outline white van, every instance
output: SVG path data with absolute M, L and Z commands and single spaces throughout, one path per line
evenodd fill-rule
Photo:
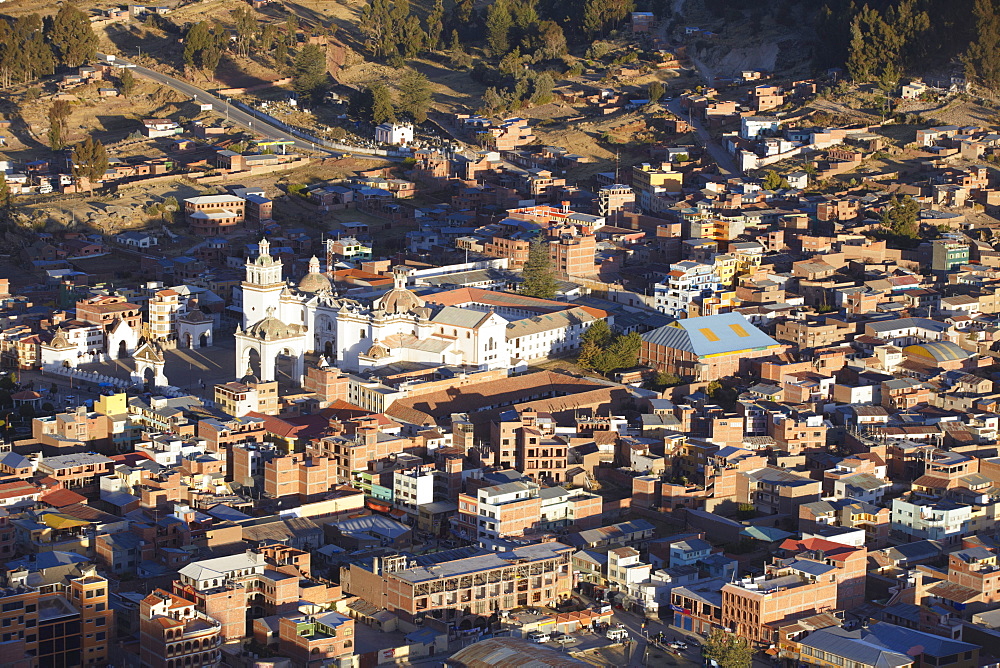
M 549 634 L 544 632 L 535 631 L 531 632 L 527 635 L 527 639 L 531 642 L 536 643 L 544 643 L 549 642 L 551 638 Z
M 627 629 L 618 627 L 609 629 L 606 633 L 606 638 L 614 642 L 621 642 L 628 639 L 630 637 Z

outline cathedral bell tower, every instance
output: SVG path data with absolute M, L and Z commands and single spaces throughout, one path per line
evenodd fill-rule
M 259 252 L 257 258 L 252 260 L 248 258 L 245 265 L 246 276 L 241 285 L 243 304 L 243 330 L 262 320 L 267 316 L 269 307 L 277 308 L 282 290 L 285 286 L 282 275 L 282 261 L 270 256 L 270 244 L 266 238 L 259 241 Z

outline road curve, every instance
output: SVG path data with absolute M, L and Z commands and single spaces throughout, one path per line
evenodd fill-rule
M 331 154 L 336 152 L 302 139 L 263 120 L 255 117 L 220 98 L 191 84 L 116 57 L 112 62 L 117 65 L 128 66 L 135 74 L 172 88 L 202 103 L 211 103 L 214 111 L 225 116 L 233 123 L 269 139 L 292 142 L 295 147 L 306 150 Z

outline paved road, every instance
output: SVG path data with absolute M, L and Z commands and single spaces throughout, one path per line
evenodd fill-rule
M 708 152 L 718 165 L 720 173 L 726 176 L 739 176 L 740 172 L 734 159 L 721 145 L 712 139 L 710 134 L 701 121 L 696 115 L 690 114 L 690 123 L 695 129 L 701 141 Z M 679 100 L 675 99 L 666 103 L 666 107 L 679 118 L 687 120 L 689 116 L 688 112 L 682 108 Z
M 270 139 L 292 142 L 297 148 L 324 153 L 335 153 L 330 150 L 299 138 L 283 130 L 255 117 L 200 88 L 180 80 L 144 67 L 139 66 L 117 57 L 113 63 L 120 65 L 132 65 L 131 69 L 137 75 L 142 76 L 179 91 L 202 103 L 211 103 L 214 111 L 227 117 L 227 119 L 240 126 Z

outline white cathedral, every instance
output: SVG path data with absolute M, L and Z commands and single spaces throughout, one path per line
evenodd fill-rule
M 508 368 L 512 365 L 506 333 L 509 321 L 492 311 L 448 306 L 432 308 L 406 287 L 406 269 L 398 266 L 394 271 L 394 287 L 368 307 L 354 300 L 338 298 L 328 277 L 320 272 L 320 262 L 315 256 L 310 260 L 308 272 L 294 288 L 283 279 L 281 261 L 270 256 L 270 243 L 264 238 L 259 244 L 259 256 L 246 262 L 246 276 L 241 285 L 243 319 L 236 333 L 236 377 L 246 375 L 256 355 L 260 381 L 276 380 L 277 361 L 281 356 L 292 361 L 292 380 L 300 383 L 304 374 L 304 358 L 307 353 L 318 353 L 341 369 L 354 372 L 400 362 L 434 365 L 470 365 L 485 369 Z

